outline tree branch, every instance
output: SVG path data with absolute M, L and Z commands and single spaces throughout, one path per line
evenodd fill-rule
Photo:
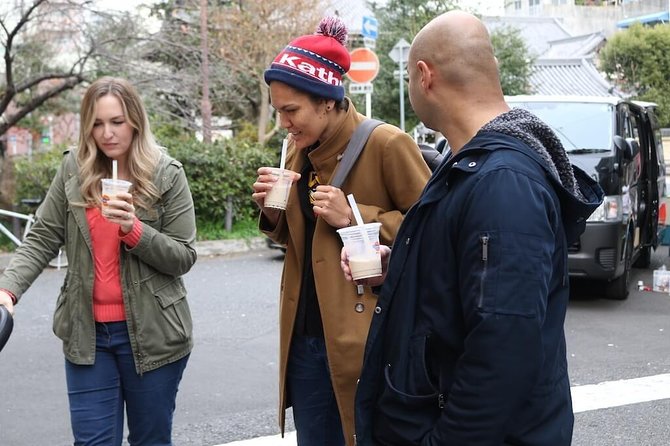
M 4 134 L 7 130 L 19 122 L 22 118 L 48 100 L 58 95 L 64 91 L 71 89 L 84 81 L 86 79 L 81 75 L 75 75 L 64 81 L 61 85 L 48 90 L 32 99 L 24 105 L 19 108 L 18 112 L 10 116 L 4 116 L 4 119 L 0 123 L 0 135 Z

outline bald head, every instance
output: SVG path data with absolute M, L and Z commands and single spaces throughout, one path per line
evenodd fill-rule
M 503 95 L 499 77 L 497 63 L 487 29 L 477 17 L 461 11 L 451 11 L 437 17 L 430 22 L 416 35 L 409 52 L 408 69 L 410 77 L 409 94 L 413 109 L 426 126 L 439 131 L 446 136 L 454 153 L 475 135 L 480 128 L 496 116 L 509 110 Z
M 490 39 L 489 34 L 484 24 L 474 15 L 461 11 L 450 11 L 437 17 L 427 24 L 416 36 L 412 44 L 409 55 L 410 64 L 422 60 L 432 67 L 443 81 L 453 88 L 468 91 L 480 91 L 485 88 L 488 95 L 500 89 L 497 65 Z

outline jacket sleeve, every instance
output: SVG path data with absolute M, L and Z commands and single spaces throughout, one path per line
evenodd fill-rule
M 9 290 L 19 301 L 22 294 L 26 291 L 47 265 L 49 261 L 56 256 L 60 247 L 64 245 L 65 237 L 66 215 L 68 206 L 64 188 L 64 182 L 67 175 L 67 162 L 73 162 L 71 158 L 73 154 L 69 153 L 65 157 L 52 181 L 45 197 L 35 214 L 35 221 L 23 242 L 16 250 L 9 264 L 0 280 L 0 287 Z
M 544 366 L 544 325 L 550 287 L 558 272 L 553 271 L 554 255 L 565 255 L 556 248 L 560 226 L 560 214 L 555 196 L 537 180 L 507 169 L 498 169 L 487 174 L 475 185 L 467 198 L 459 222 L 457 253 L 459 265 L 459 287 L 465 324 L 463 352 L 456 365 L 452 385 L 446 399 L 446 405 L 432 431 L 423 440 L 422 445 L 499 445 L 503 443 L 506 426 L 539 381 Z
M 142 234 L 138 243 L 132 248 L 127 248 L 129 252 L 162 273 L 177 276 L 187 273 L 194 264 L 197 257 L 194 245 L 196 237 L 196 230 L 194 206 L 191 194 L 184 171 L 180 164 L 174 162 L 167 167 L 168 172 L 173 171 L 172 183 L 163 194 L 162 199 L 163 207 L 162 226 L 160 231 L 143 222 Z
M 357 203 L 362 216 L 365 222 L 382 222 L 380 237 L 381 244 L 392 245 L 405 213 L 419 198 L 431 174 L 430 170 L 424 160 L 414 140 L 407 133 L 396 131 L 389 136 L 378 136 L 377 132 L 383 132 L 386 126 L 382 126 L 379 130 L 375 131 L 371 138 L 370 144 L 384 144 L 381 151 L 382 161 L 381 166 L 384 186 L 392 202 L 392 209 L 384 209 L 378 206 L 362 203 Z
M 284 245 L 288 243 L 288 227 L 285 212 L 282 212 L 276 225 L 273 226 L 267 218 L 261 211 L 259 219 L 259 230 L 276 243 L 279 243 Z

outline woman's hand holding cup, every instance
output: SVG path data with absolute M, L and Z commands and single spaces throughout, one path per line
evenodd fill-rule
M 391 252 L 391 248 L 385 245 L 379 245 L 379 252 L 381 257 L 382 275 L 378 276 L 354 280 L 353 277 L 347 253 L 344 246 L 341 251 L 341 260 L 340 265 L 346 280 L 349 281 L 354 281 L 357 285 L 370 286 L 370 287 L 382 285 L 385 279 L 387 273 L 389 260 Z
M 253 189 L 252 198 L 265 215 L 271 220 L 276 223 L 279 217 L 281 210 L 277 208 L 266 206 L 266 199 L 268 195 L 277 182 L 279 169 L 272 167 L 260 167 L 257 171 L 258 176 L 252 187 Z M 290 182 L 288 182 L 288 187 L 298 181 L 301 175 L 298 173 L 288 170 L 283 170 L 281 175 L 290 177 Z
M 133 228 L 135 221 L 135 208 L 133 205 L 133 199 L 131 194 L 127 192 L 120 192 L 115 195 L 108 198 L 103 197 L 102 215 L 110 222 L 118 224 L 124 234 L 129 233 Z

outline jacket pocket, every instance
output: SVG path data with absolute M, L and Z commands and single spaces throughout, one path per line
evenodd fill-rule
M 68 343 L 71 337 L 76 319 L 73 315 L 78 314 L 73 307 L 76 303 L 76 297 L 80 291 L 80 283 L 77 277 L 67 274 L 61 289 L 57 300 L 53 318 L 52 329 L 55 335 L 65 343 Z
M 409 446 L 420 445 L 422 439 L 432 428 L 442 410 L 442 395 L 436 391 L 425 394 L 411 394 L 401 390 L 394 385 L 391 374 L 391 364 L 385 366 L 384 375 L 384 387 L 374 414 L 373 427 L 373 437 L 376 443 Z
M 546 243 L 537 236 L 521 232 L 507 231 L 489 231 L 478 235 L 478 251 L 476 257 L 478 262 L 476 278 L 477 296 L 476 306 L 479 311 L 498 314 L 533 317 L 537 314 L 540 297 L 538 290 L 546 289 L 547 285 L 546 281 L 552 266 Z
M 180 277 L 176 278 L 155 289 L 153 294 L 161 310 L 161 314 L 165 323 L 159 324 L 164 330 L 164 340 L 167 345 L 178 345 L 189 339 L 192 331 L 192 321 L 190 311 L 186 299 L 186 290 Z

